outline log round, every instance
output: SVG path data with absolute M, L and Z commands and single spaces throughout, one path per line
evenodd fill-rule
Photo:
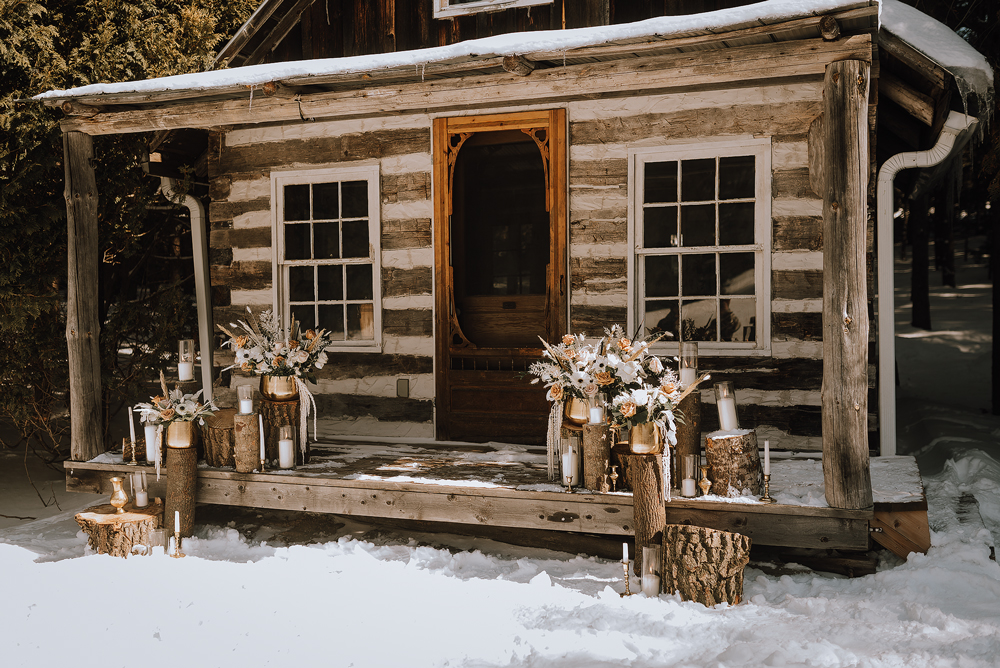
M 701 458 L 701 399 L 700 392 L 694 391 L 682 400 L 678 406 L 678 410 L 682 413 L 684 422 L 677 421 L 675 455 L 672 461 L 672 483 L 674 488 L 680 488 L 680 482 L 683 476 L 683 461 L 685 455 L 695 455 L 696 477 Z
M 197 452 L 194 447 L 184 448 L 168 448 L 166 453 L 167 463 L 167 492 L 165 508 L 165 519 L 168 532 L 174 532 L 174 511 L 179 513 L 181 537 L 189 537 L 193 532 L 197 478 Z
M 296 464 L 308 463 L 309 450 L 307 443 L 305 460 L 302 459 L 299 429 L 300 415 L 299 401 L 274 401 L 262 397 L 260 404 L 260 411 L 264 421 L 265 445 L 266 458 L 269 466 L 277 466 L 279 453 L 278 452 L 279 428 L 285 425 L 293 425 L 296 436 Z
M 227 408 L 219 411 L 213 415 L 205 417 L 202 427 L 202 440 L 204 444 L 205 458 L 207 465 L 214 467 L 235 467 L 234 452 L 234 418 L 236 414 L 236 408 Z
M 666 522 L 662 454 L 650 454 L 620 453 L 624 465 L 627 481 L 633 492 L 633 518 L 635 541 L 633 571 L 637 577 L 641 575 L 642 546 L 661 543 L 662 532 Z
M 734 605 L 739 603 L 743 595 L 743 571 L 749 560 L 751 540 L 748 536 L 697 526 L 669 524 L 664 527 L 662 539 L 662 552 L 661 587 L 663 592 L 670 594 L 678 592 L 684 601 L 695 601 L 710 607 L 723 602 Z
M 234 465 L 237 472 L 242 473 L 250 473 L 260 468 L 260 441 L 258 421 L 258 417 L 256 413 L 248 414 L 234 414 Z
M 583 476 L 583 487 L 588 490 L 599 491 L 605 482 L 605 476 L 609 472 L 610 456 L 610 446 L 609 431 L 606 425 L 592 425 L 588 424 L 583 426 L 582 450 Z
M 112 556 L 127 557 L 132 553 L 134 547 L 148 544 L 150 531 L 161 526 L 162 505 L 152 504 L 144 508 L 137 508 L 130 502 L 124 507 L 125 513 L 116 514 L 116 508 L 110 504 L 95 506 L 75 515 L 75 520 L 88 537 L 88 545 L 99 554 L 108 554 Z
M 705 443 L 706 456 L 711 484 L 710 493 L 718 496 L 729 497 L 740 496 L 745 489 L 755 496 L 759 496 L 762 490 L 763 474 L 758 450 L 756 432 L 752 430 L 736 430 L 725 432 L 713 432 L 707 435 Z

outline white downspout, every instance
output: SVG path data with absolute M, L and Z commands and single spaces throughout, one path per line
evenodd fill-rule
M 887 160 L 879 170 L 877 185 L 877 229 L 879 362 L 880 456 L 892 456 L 896 454 L 896 429 L 894 316 L 893 187 L 895 175 L 903 169 L 932 167 L 945 160 L 952 152 L 958 136 L 978 123 L 976 118 L 951 110 L 935 146 L 926 151 L 898 153 Z
M 205 400 L 211 400 L 213 396 L 213 372 L 214 350 L 213 340 L 214 326 L 212 312 L 210 306 L 210 281 L 207 233 L 205 229 L 205 220 L 204 207 L 198 199 L 190 195 L 178 195 L 175 180 L 167 177 L 161 177 L 160 191 L 171 202 L 184 205 L 189 209 L 191 226 L 199 339 L 199 348 L 201 352 L 201 374 Z

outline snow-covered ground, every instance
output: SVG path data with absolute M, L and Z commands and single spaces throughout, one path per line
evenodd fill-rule
M 711 609 L 670 596 L 620 598 L 622 568 L 619 562 L 460 537 L 375 531 L 334 518 L 322 529 L 293 540 L 288 526 L 212 523 L 198 525 L 197 537 L 184 542 L 189 558 L 135 557 L 126 560 L 89 553 L 71 515 L 96 499 L 85 495 L 60 496 L 60 508 L 43 509 L 29 485 L 16 483 L 10 454 L 0 463 L 2 515 L 39 516 L 33 521 L 0 518 L 0 653 L 1 666 L 498 666 L 900 666 L 997 666 L 1000 662 L 1000 566 L 990 559 L 993 536 L 1000 534 L 1000 419 L 989 414 L 990 290 L 983 265 L 962 267 L 958 290 L 936 288 L 932 301 L 935 332 L 925 333 L 909 328 L 907 265 L 897 264 L 900 450 L 918 455 L 929 501 L 933 546 L 927 555 L 912 555 L 905 562 L 886 553 L 876 574 L 853 579 L 793 567 L 791 575 L 771 576 L 750 566 L 745 573 L 745 603 Z

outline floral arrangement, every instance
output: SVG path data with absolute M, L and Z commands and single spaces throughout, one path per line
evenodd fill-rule
M 160 376 L 161 387 L 163 394 L 151 398 L 150 403 L 139 403 L 136 407 L 144 420 L 156 424 L 166 424 L 172 422 L 191 422 L 197 420 L 200 425 L 204 423 L 203 416 L 212 415 L 219 410 L 211 400 L 204 403 L 197 401 L 204 390 L 200 390 L 193 394 L 185 394 L 181 389 L 176 388 L 172 391 L 168 391 L 162 370 Z
M 220 329 L 230 337 L 224 345 L 229 345 L 236 353 L 235 363 L 226 369 L 238 368 L 244 372 L 259 375 L 304 377 L 315 383 L 314 371 L 322 368 L 329 361 L 324 349 L 332 343 L 331 333 L 324 329 L 300 332 L 298 322 L 293 318 L 288 330 L 281 326 L 279 317 L 272 310 L 264 310 L 258 319 L 248 307 L 248 318 L 230 324 L 231 330 L 219 325 Z

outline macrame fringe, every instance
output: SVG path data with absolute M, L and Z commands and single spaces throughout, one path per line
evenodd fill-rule
M 155 457 L 155 462 L 156 480 L 160 481 L 161 458 L 164 426 L 162 424 L 157 425 L 156 436 L 154 441 Z
M 313 396 L 306 385 L 300 378 L 296 377 L 295 380 L 299 395 L 300 407 L 300 427 L 299 450 L 304 459 L 307 450 L 308 428 L 308 415 L 311 410 L 313 417 L 313 434 L 314 442 L 317 438 L 317 411 L 315 401 Z
M 555 475 L 556 453 L 559 451 L 560 445 L 564 403 L 556 400 L 552 405 L 548 419 L 546 443 L 547 447 L 547 470 L 548 480 L 552 481 L 555 480 Z

